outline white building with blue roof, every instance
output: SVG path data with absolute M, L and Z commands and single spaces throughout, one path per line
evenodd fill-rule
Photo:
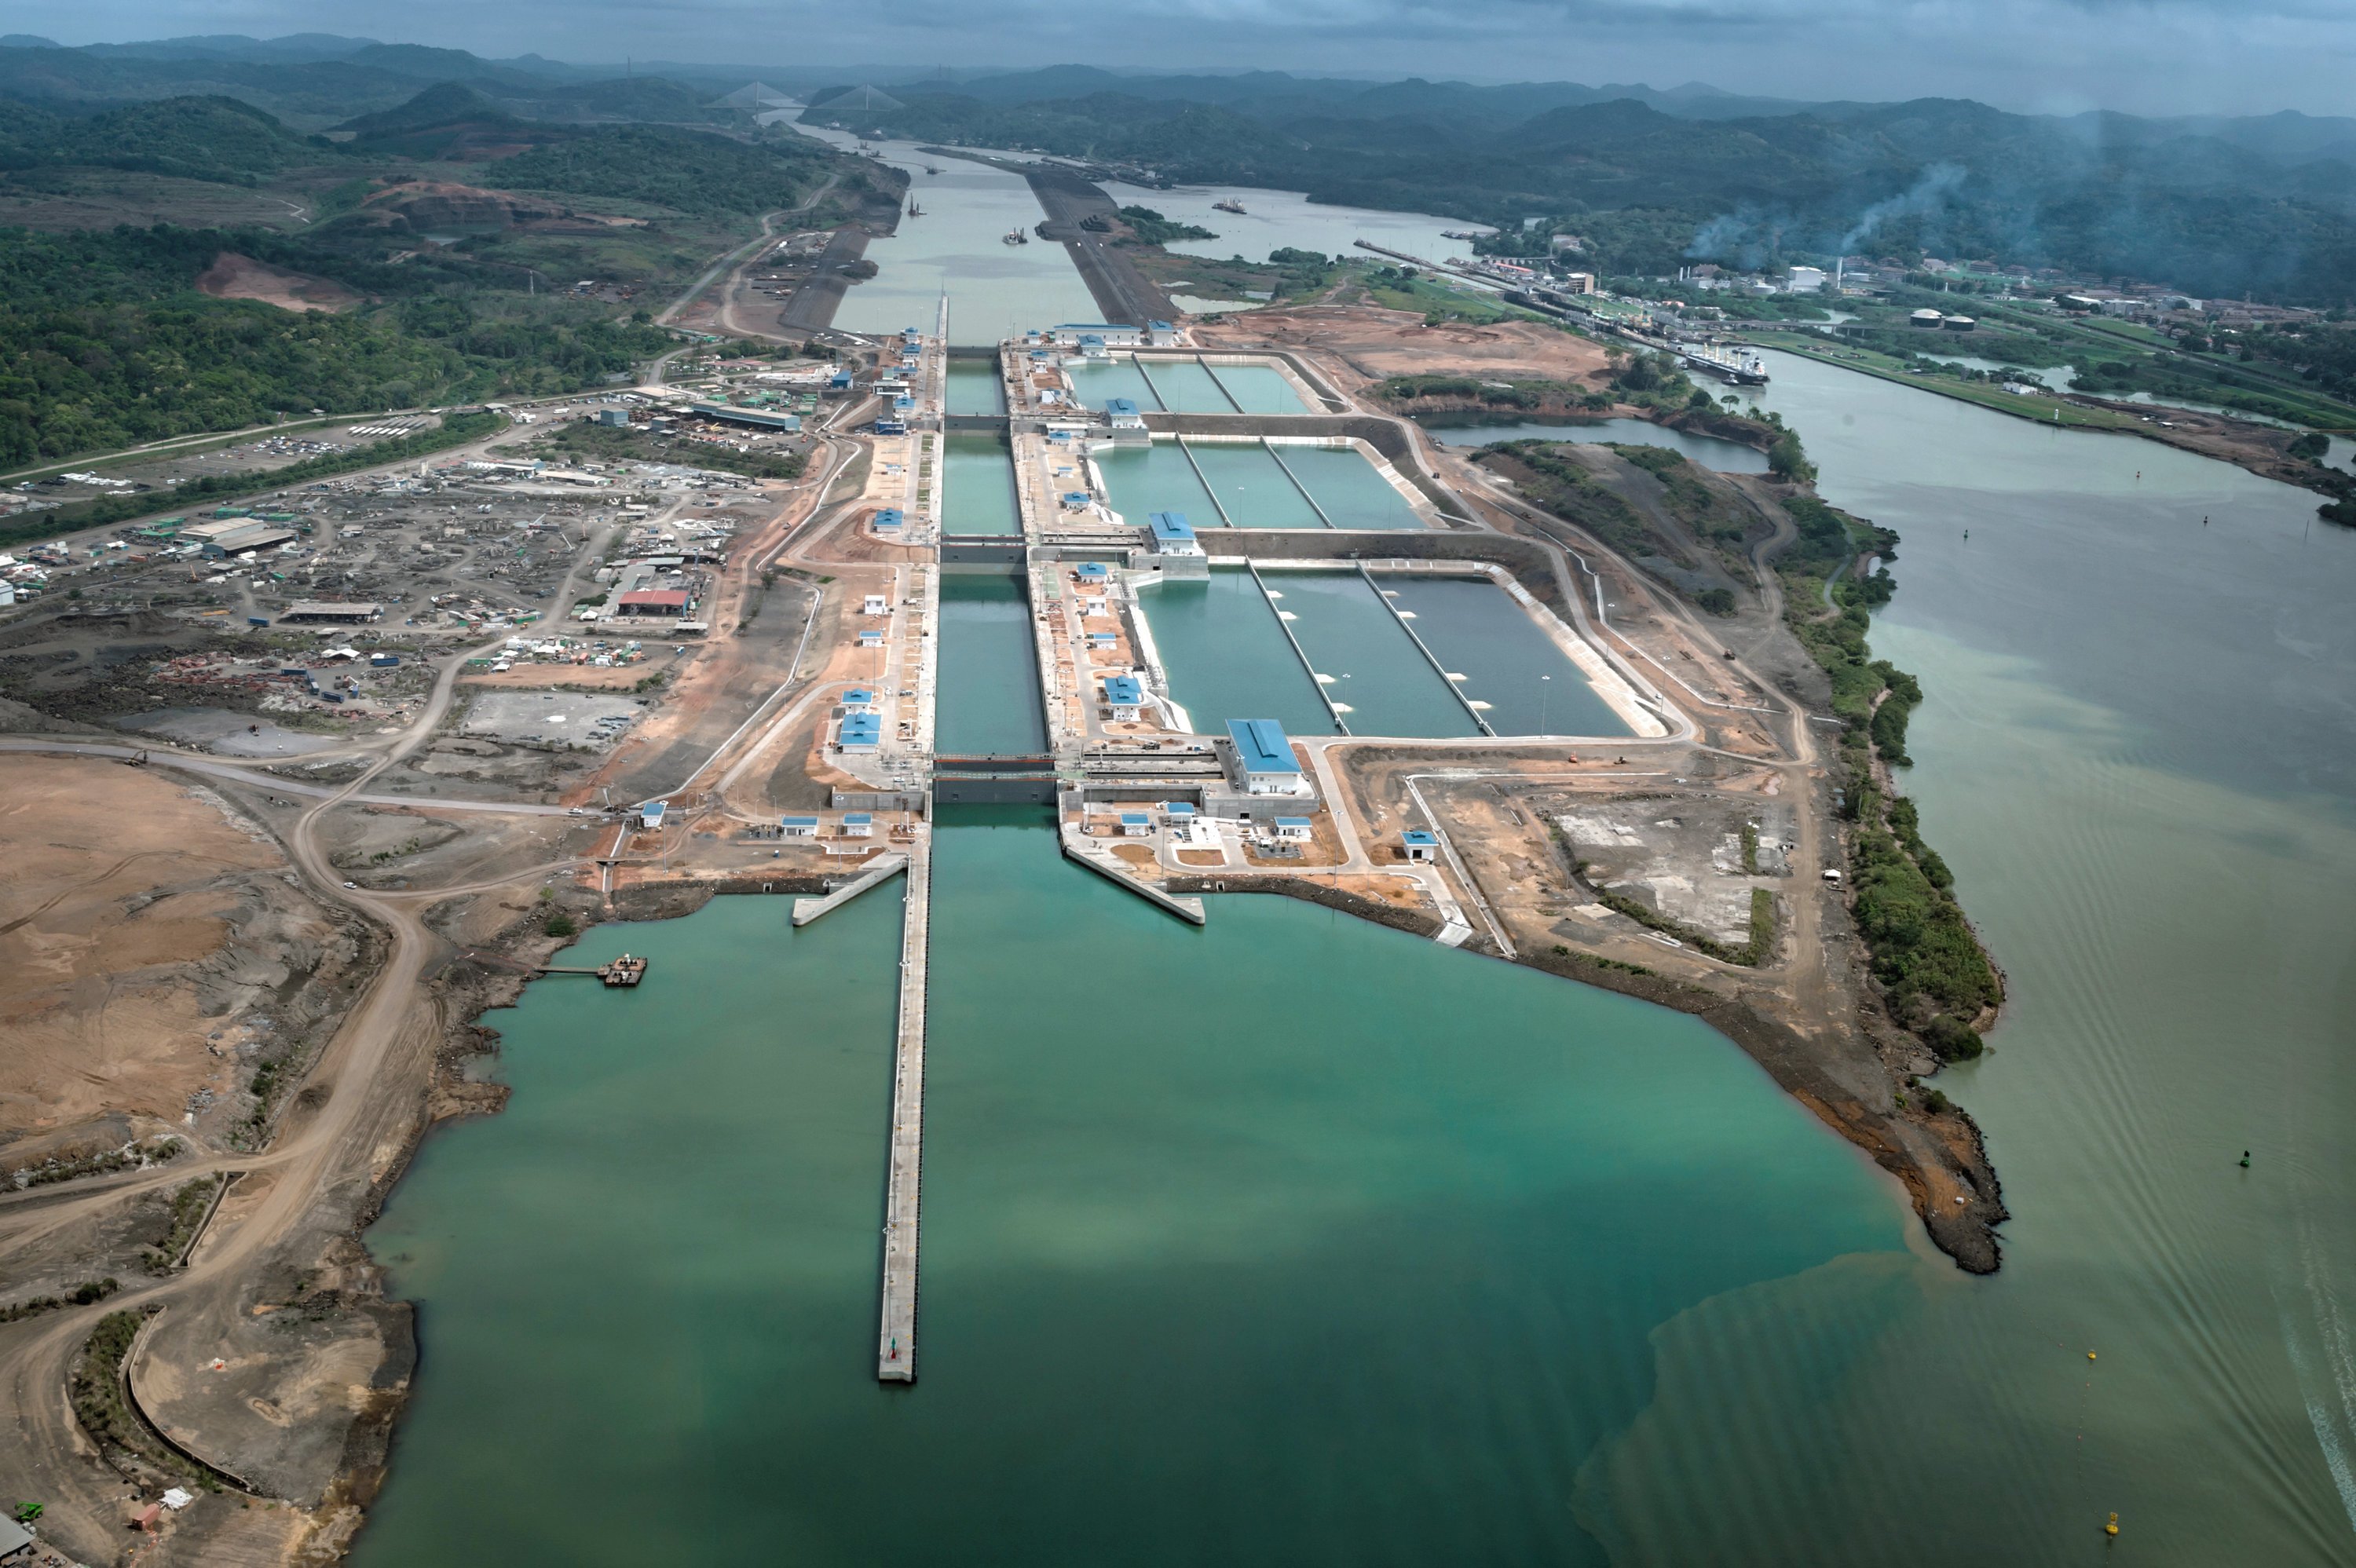
M 1312 794 L 1289 740 L 1278 720 L 1268 719 L 1227 720 L 1224 760 L 1234 785 L 1248 795 Z
M 1107 677 L 1103 683 L 1106 700 L 1112 719 L 1115 722 L 1136 722 L 1139 719 L 1143 698 L 1141 684 L 1134 675 L 1114 675 Z
M 1154 553 L 1166 556 L 1201 556 L 1205 553 L 1184 513 L 1174 511 L 1156 511 L 1149 515 L 1149 528 Z

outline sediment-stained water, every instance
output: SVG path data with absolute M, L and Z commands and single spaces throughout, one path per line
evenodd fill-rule
M 2354 1558 L 2349 1302 L 2356 1301 L 2355 972 L 2346 940 L 2356 921 L 2356 537 L 2314 521 L 2315 496 L 2137 439 L 2055 431 L 1807 362 L 1774 357 L 1766 397 L 1804 435 L 1827 498 L 1901 530 L 1898 598 L 1876 620 L 1874 648 L 1922 679 L 1904 784 L 2009 983 L 2011 1000 L 1990 1056 L 1940 1081 L 1980 1119 L 2013 1212 L 2000 1275 L 1971 1282 L 1935 1259 L 1853 1258 L 1708 1302 L 1657 1332 L 1659 1392 L 1643 1417 L 1582 1469 L 1580 1514 L 1628 1563 L 2079 1563 L 2106 1550 L 2146 1563 L 2333 1563 Z M 2113 1509 L 2123 1530 L 2112 1549 L 2098 1532 Z

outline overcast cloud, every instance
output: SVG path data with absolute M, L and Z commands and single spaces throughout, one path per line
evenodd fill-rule
M 395 7 L 341 0 L 233 0 L 161 5 L 126 0 L 15 0 L 5 26 L 74 44 L 214 33 L 327 32 L 462 48 L 492 57 L 534 52 L 577 62 L 642 59 L 808 66 L 896 60 L 911 77 L 938 65 L 1023 67 L 1073 61 L 1116 67 L 1258 69 L 1494 80 L 1640 81 L 1665 88 L 1697 80 L 1733 91 L 1808 99 L 1969 96 L 2015 110 L 2064 112 L 2104 106 L 2138 112 L 2356 112 L 2356 0 L 1489 0 L 1481 5 L 1419 0 L 1119 0 L 1110 7 L 1052 0 L 895 0 L 887 9 L 855 0 L 510 0 L 502 5 L 423 0 Z

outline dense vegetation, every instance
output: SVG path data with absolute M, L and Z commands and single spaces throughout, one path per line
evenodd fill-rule
M 614 197 L 659 205 L 684 213 L 751 213 L 795 206 L 820 183 L 832 155 L 810 142 L 748 144 L 707 132 L 660 125 L 606 125 L 499 160 L 487 171 L 502 188 Z
M 321 240 L 294 240 L 270 233 L 157 229 L 54 234 L 15 231 L 0 237 L 0 463 L 12 466 L 193 432 L 240 428 L 316 409 L 338 413 L 574 389 L 668 347 L 669 336 L 649 326 L 616 322 L 592 306 L 488 290 L 455 262 L 397 268 L 357 261 Z M 226 249 L 392 297 L 346 314 L 285 311 L 260 303 L 210 299 L 193 282 Z
M 294 133 L 265 112 L 228 97 L 183 97 L 127 106 L 84 117 L 59 115 L 26 104 L 0 100 L 0 169 L 15 172 L 55 165 L 78 165 L 142 171 L 230 184 L 254 185 L 263 176 L 294 167 L 334 163 L 345 156 L 332 143 Z
M 1119 217 L 1130 226 L 1138 240 L 1146 244 L 1163 245 L 1175 240 L 1211 240 L 1220 238 L 1215 232 L 1199 226 L 1171 219 L 1157 210 L 1141 206 L 1130 206 L 1119 208 Z
M 1869 549 L 1888 557 L 1894 553 L 1895 535 L 1847 517 L 1813 496 L 1797 496 L 1785 500 L 1799 534 L 1778 564 L 1787 581 L 1787 623 L 1831 680 L 1834 713 L 1844 721 L 1839 767 L 1846 816 L 1849 816 L 1852 909 L 1894 1013 L 1944 1061 L 1976 1055 L 1982 1047 L 1972 1022 L 2002 999 L 2001 984 L 1952 892 L 1953 874 L 1922 837 L 1915 803 L 1884 793 L 1870 763 L 1877 754 L 1886 766 L 1905 766 L 1905 719 L 1922 694 L 1913 677 L 1870 655 L 1866 639 L 1871 606 L 1887 601 L 1892 589 L 1886 570 L 1861 582 L 1845 571 L 1857 555 Z M 1837 575 L 1833 611 L 1823 608 L 1822 584 Z
M 1343 94 L 1284 81 L 1258 93 L 1195 83 L 1173 91 L 1149 80 L 1120 80 L 1118 90 L 1024 100 L 908 87 L 899 107 L 856 112 L 827 103 L 809 114 L 885 133 L 1041 150 L 1141 167 L 1181 183 L 1253 184 L 1309 191 L 1317 200 L 1455 214 L 1516 229 L 1530 216 L 1585 241 L 1580 252 L 1607 272 L 1660 273 L 1694 258 L 1743 264 L 1826 254 L 1859 240 L 1863 215 L 1874 210 L 1876 251 L 1991 257 L 2006 262 L 2165 280 L 2201 296 L 2255 294 L 2319 304 L 2356 302 L 2356 171 L 2336 161 L 2190 133 L 2163 136 L 2125 115 L 2087 123 L 2014 114 L 1960 100 L 1835 105 L 1719 119 L 1671 114 L 1635 100 L 1562 101 L 1533 112 L 1530 89 L 1469 90 L 1404 82 Z

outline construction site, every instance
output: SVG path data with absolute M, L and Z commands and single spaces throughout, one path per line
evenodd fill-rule
M 1562 446 L 1644 536 L 1611 543 L 1520 496 L 1511 476 L 1380 409 L 1354 365 L 1376 341 L 1410 364 L 1418 327 L 1370 313 L 1290 311 L 1281 336 L 1119 319 L 1129 283 L 1100 267 L 1108 323 L 1052 324 L 984 346 L 957 341 L 949 299 L 895 336 L 831 333 L 828 358 L 708 360 L 622 395 L 515 411 L 496 435 L 448 454 L 47 546 L 0 620 L 0 747 L 15 777 L 84 812 L 16 878 L 18 1012 L 56 1042 L 129 1034 L 106 1023 L 134 1005 L 143 1022 L 101 1093 L 60 1042 L 0 1078 L 0 1307 L 54 1299 L 0 1332 L 0 1367 L 20 1436 L 0 1482 L 49 1497 L 60 1540 L 105 1539 L 123 1497 L 199 1477 L 218 1489 L 169 1523 L 161 1561 L 327 1561 L 342 1552 L 372 1499 L 415 1356 L 409 1316 L 355 1234 L 435 1122 L 498 1108 L 477 1025 L 586 925 L 683 914 L 716 894 L 792 895 L 797 927 L 882 888 L 903 898 L 877 1283 L 874 1376 L 916 1380 L 932 847 L 937 814 L 989 805 L 1051 813 L 1062 855 L 1182 923 L 1217 922 L 1222 895 L 1278 894 L 1704 1016 L 1908 1186 L 1937 1243 L 1980 1267 L 2002 1207 L 1969 1124 L 1907 1111 L 1897 1089 L 1937 1065 L 1912 1035 L 1871 1021 L 1817 733 L 1826 679 L 1788 631 L 1772 556 L 1794 532 L 1774 481 L 1694 469 L 1687 481 L 1730 531 L 1705 538 L 1650 470 L 1605 446 Z M 821 294 L 854 286 L 840 234 L 780 236 L 718 283 L 723 310 L 755 295 L 798 337 Z M 54 1392 L 88 1357 L 96 1280 L 124 1303 L 166 1304 L 118 1353 L 123 1393 L 101 1436 Z M 1730 608 L 1697 611 L 1674 575 L 1707 569 Z M 80 955 L 54 976 L 34 959 L 62 942 Z

